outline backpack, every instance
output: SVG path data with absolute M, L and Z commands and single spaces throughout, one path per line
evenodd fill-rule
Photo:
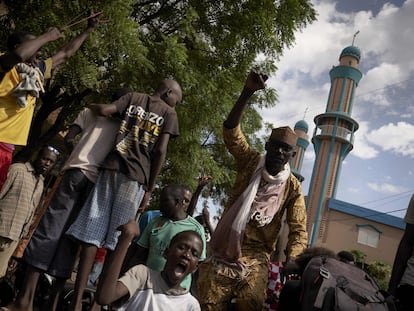
M 334 258 L 319 257 L 315 257 L 310 260 L 305 269 L 302 276 L 301 311 L 392 311 L 396 309 L 392 302 L 385 298 L 374 279 L 364 271 L 354 265 L 342 262 Z

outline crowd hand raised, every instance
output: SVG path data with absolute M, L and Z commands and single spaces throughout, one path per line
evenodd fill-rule
M 52 27 L 48 29 L 46 33 L 50 39 L 50 41 L 54 41 L 60 39 L 60 38 L 64 38 L 64 34 L 63 33 L 59 31 L 59 29 L 55 27 Z
M 98 25 L 100 21 L 99 18 L 102 14 L 104 12 L 93 13 L 91 12 L 88 17 L 88 21 L 87 28 L 96 28 Z
M 248 76 L 245 83 L 245 87 L 253 92 L 258 90 L 263 89 L 266 87 L 266 83 L 265 83 L 268 78 L 268 76 L 262 73 L 258 73 L 253 71 L 251 71 Z
M 205 220 L 209 220 L 210 216 L 210 214 L 208 209 L 205 205 L 205 207 L 203 207 L 202 211 L 202 215 Z
M 208 184 L 212 179 L 212 176 L 201 176 L 198 178 L 198 182 L 200 186 L 204 186 Z

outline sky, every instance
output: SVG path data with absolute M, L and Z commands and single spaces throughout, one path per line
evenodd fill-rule
M 354 148 L 348 155 L 343 163 L 336 198 L 354 204 L 377 211 L 400 217 L 404 217 L 409 200 L 414 191 L 414 103 L 414 59 L 413 55 L 414 13 L 414 0 L 397 0 L 393 1 L 371 0 L 314 0 L 313 3 L 318 15 L 316 21 L 297 34 L 294 46 L 287 50 L 277 63 L 278 69 L 277 73 L 269 78 L 266 85 L 277 90 L 279 99 L 277 105 L 271 109 L 260 111 L 264 121 L 277 126 L 289 125 L 293 128 L 296 122 L 303 119 L 310 125 L 308 134 L 311 139 L 315 125 L 313 119 L 317 115 L 325 112 L 330 86 L 329 69 L 339 64 L 339 55 L 344 48 L 352 44 L 354 34 L 359 31 L 353 44 L 361 50 L 361 58 L 359 68 L 363 75 L 357 88 L 351 117 L 358 122 L 359 128 L 355 135 Z M 315 158 L 314 145 L 310 144 L 306 151 L 301 173 L 306 178 L 302 185 L 304 194 L 307 195 Z

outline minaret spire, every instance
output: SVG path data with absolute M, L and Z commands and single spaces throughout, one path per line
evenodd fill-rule
M 353 47 L 354 45 L 355 39 L 356 37 L 360 32 L 358 29 L 353 36 L 352 45 Z

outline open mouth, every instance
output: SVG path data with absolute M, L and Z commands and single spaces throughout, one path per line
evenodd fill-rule
M 181 275 L 185 273 L 187 269 L 187 264 L 183 262 L 178 262 L 174 270 L 176 275 L 178 276 Z

